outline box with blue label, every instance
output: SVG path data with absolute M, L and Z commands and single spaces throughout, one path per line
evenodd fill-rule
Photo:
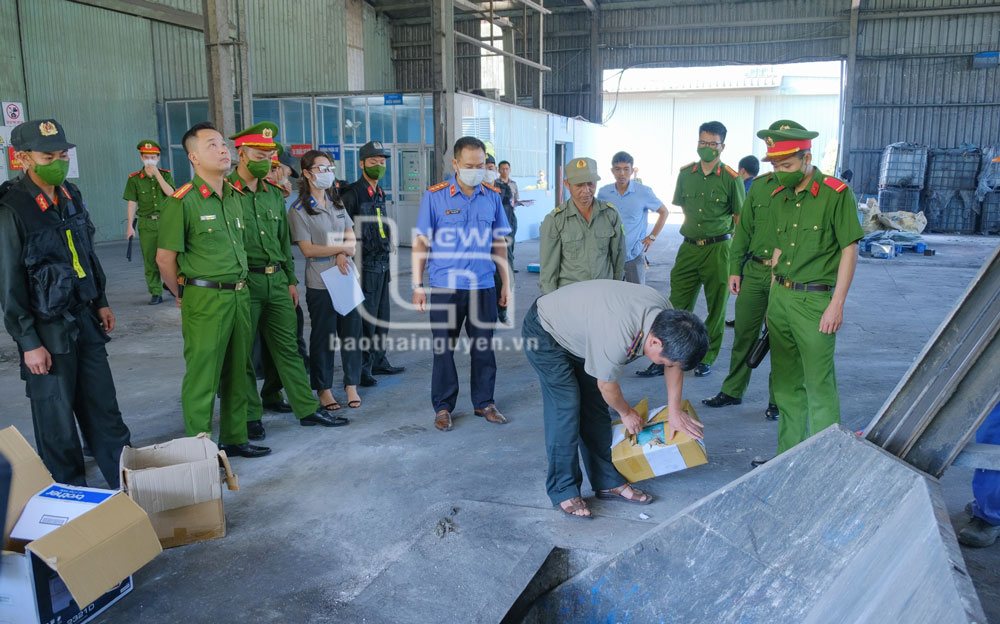
M 637 435 L 630 435 L 619 420 L 612 424 L 612 460 L 617 470 L 630 482 L 636 482 L 707 463 L 707 456 L 704 443 L 678 431 L 672 440 L 668 440 L 668 411 L 665 406 L 649 411 L 647 399 L 643 399 L 634 409 L 646 424 Z M 697 421 L 697 416 L 689 401 L 684 401 L 680 408 Z
M 0 562 L 0 622 L 14 624 L 81 624 L 92 621 L 98 614 L 119 600 L 132 589 L 132 574 L 154 558 L 161 550 L 155 533 L 145 512 L 122 492 L 55 484 L 41 460 L 28 443 L 13 426 L 0 431 L 0 451 L 11 464 L 13 476 L 4 528 L 4 549 Z

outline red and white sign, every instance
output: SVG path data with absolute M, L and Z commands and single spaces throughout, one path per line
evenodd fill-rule
M 4 126 L 15 126 L 25 122 L 23 105 L 19 102 L 2 102 L 0 105 L 2 105 L 3 113 Z
M 313 149 L 311 144 L 291 144 L 289 150 L 290 155 L 294 157 L 300 157 L 312 149 Z

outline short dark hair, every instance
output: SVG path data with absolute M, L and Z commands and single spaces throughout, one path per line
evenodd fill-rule
M 501 167 L 506 164 L 509 168 L 511 166 L 509 161 L 503 160 L 499 162 L 497 166 L 498 168 Z
M 612 161 L 612 165 L 615 165 L 617 163 L 625 163 L 629 165 L 629 166 L 633 166 L 634 160 L 632 156 L 628 153 L 624 151 L 619 151 L 613 156 Z
M 760 168 L 759 161 L 754 155 L 748 155 L 741 159 L 738 164 L 738 169 L 742 169 L 752 176 L 756 176 L 759 172 Z
M 186 131 L 182 138 L 182 144 L 187 154 L 191 153 L 191 147 L 189 143 L 192 139 L 195 139 L 199 131 L 204 130 L 212 130 L 217 131 L 217 129 L 211 121 L 204 121 L 196 124 Z
M 725 125 L 718 121 L 710 121 L 702 124 L 699 128 L 699 134 L 703 132 L 720 136 L 722 141 L 725 142 L 727 131 Z
M 702 320 L 692 313 L 684 310 L 669 309 L 661 312 L 655 318 L 651 328 L 650 333 L 663 343 L 661 356 L 680 364 L 681 370 L 686 371 L 692 369 L 699 364 L 707 352 L 709 345 L 707 330 Z
M 468 135 L 457 140 L 454 146 L 454 156 L 457 160 L 463 150 L 468 148 L 481 149 L 485 154 L 486 150 L 486 145 L 479 139 Z

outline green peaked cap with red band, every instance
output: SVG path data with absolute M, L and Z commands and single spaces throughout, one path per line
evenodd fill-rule
M 272 122 L 264 121 L 253 125 L 229 137 L 234 142 L 236 147 L 244 146 L 265 149 L 275 149 L 275 140 L 278 135 L 278 126 Z
M 778 120 L 765 129 L 757 132 L 757 136 L 767 142 L 767 155 L 762 160 L 772 162 L 779 161 L 801 151 L 811 149 L 811 140 L 820 134 L 816 132 L 807 130 L 800 124 L 791 120 Z

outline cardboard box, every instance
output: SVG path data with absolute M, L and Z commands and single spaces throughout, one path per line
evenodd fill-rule
M 131 575 L 162 551 L 145 511 L 121 493 L 56 485 L 41 460 L 28 443 L 13 426 L 0 431 L 0 451 L 12 465 L 13 473 L 9 503 L 4 526 L 4 551 L 0 560 L 0 622 L 16 624 L 82 623 L 88 621 L 133 589 Z M 30 516 L 22 527 L 23 534 L 44 533 L 41 537 L 31 540 L 15 540 L 10 535 L 30 503 Z M 94 497 L 84 505 L 79 498 Z
M 205 433 L 195 437 L 180 438 L 168 442 L 137 449 L 124 447 L 120 461 L 123 491 L 147 513 L 163 548 L 169 548 L 225 536 L 226 530 L 222 499 L 222 472 L 229 490 L 238 490 L 238 479 L 233 473 L 226 454 L 217 447 Z
M 704 443 L 678 431 L 673 441 L 666 441 L 667 431 L 668 412 L 665 405 L 653 411 L 653 416 L 649 417 L 647 398 L 643 400 L 634 408 L 647 425 L 635 436 L 628 434 L 620 420 L 612 424 L 612 457 L 614 465 L 627 480 L 633 483 L 707 463 L 707 456 Z M 697 420 L 697 416 L 689 401 L 684 400 L 680 408 Z

